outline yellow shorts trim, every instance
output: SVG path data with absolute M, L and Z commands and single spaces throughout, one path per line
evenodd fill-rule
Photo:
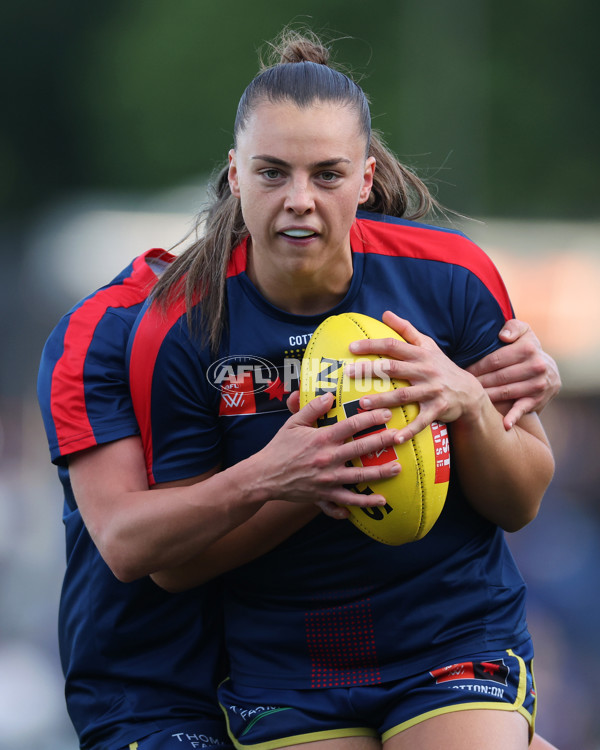
M 378 734 L 374 729 L 357 727 L 341 728 L 286 737 L 272 740 L 266 742 L 251 744 L 244 744 L 238 741 L 231 733 L 229 721 L 227 714 L 224 710 L 228 733 L 233 744 L 238 750 L 246 750 L 250 748 L 253 750 L 274 750 L 298 744 L 325 740 L 349 737 L 371 737 L 378 738 Z
M 536 719 L 537 715 L 537 699 L 535 700 L 532 716 L 531 727 L 532 725 L 531 737 L 533 737 L 535 726 Z M 532 657 L 531 664 L 532 686 L 534 693 L 537 698 L 537 690 L 535 677 L 534 670 L 534 660 Z
M 383 742 L 401 732 L 426 720 L 437 716 L 460 711 L 480 709 L 490 710 L 515 711 L 521 714 L 528 721 L 530 741 L 535 731 L 535 709 L 532 716 L 523 706 L 526 696 L 527 673 L 524 660 L 510 649 L 506 652 L 517 659 L 520 668 L 519 681 L 516 700 L 513 704 L 481 701 L 453 705 L 429 711 L 391 728 L 382 734 L 381 741 Z M 535 688 L 535 680 L 533 683 Z
M 138 742 L 137 741 L 129 744 L 129 750 L 138 750 Z

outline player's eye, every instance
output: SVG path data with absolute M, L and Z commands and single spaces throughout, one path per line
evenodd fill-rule
M 269 169 L 262 170 L 261 174 L 268 180 L 273 180 L 277 179 L 281 176 L 281 172 L 275 168 L 267 168 Z
M 327 185 L 334 185 L 340 178 L 340 174 L 337 172 L 328 170 L 323 172 L 319 173 L 319 181 Z

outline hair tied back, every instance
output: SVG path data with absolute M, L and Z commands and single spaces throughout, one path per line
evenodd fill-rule
M 268 60 L 261 60 L 262 69 L 280 64 L 310 62 L 328 66 L 331 56 L 329 50 L 314 33 L 309 30 L 298 31 L 287 28 L 273 41 L 268 43 L 269 51 Z

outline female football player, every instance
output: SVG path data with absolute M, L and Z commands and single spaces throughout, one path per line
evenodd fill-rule
M 335 515 L 334 506 L 356 501 L 347 485 L 387 475 L 382 467 L 347 467 L 348 458 L 404 441 L 435 419 L 449 424 L 454 467 L 447 502 L 438 522 L 424 540 L 400 547 L 382 546 L 348 524 L 320 515 L 266 554 L 226 575 L 224 582 L 225 638 L 231 669 L 218 694 L 236 747 L 378 748 L 525 748 L 532 734 L 536 700 L 532 671 L 533 650 L 525 618 L 525 586 L 506 545 L 504 531 L 516 531 L 534 518 L 554 469 L 551 449 L 536 413 L 519 415 L 502 404 L 496 408 L 478 378 L 467 370 L 500 346 L 497 335 L 513 312 L 501 279 L 488 258 L 461 233 L 417 222 L 433 204 L 423 184 L 394 160 L 371 129 L 368 102 L 356 83 L 327 65 L 327 50 L 309 39 L 294 39 L 284 49 L 283 62 L 265 69 L 250 83 L 239 103 L 226 181 L 221 180 L 201 238 L 173 262 L 158 283 L 156 296 L 138 321 L 131 344 L 130 385 L 144 446 L 149 483 L 161 489 L 193 483 L 197 503 L 165 509 L 156 525 L 147 512 L 133 550 L 148 541 L 157 561 L 153 579 L 174 591 L 204 580 L 204 570 L 191 564 L 200 510 L 212 504 L 212 515 L 202 521 L 224 535 L 241 507 L 249 514 L 279 500 L 320 504 Z M 291 363 L 323 318 L 348 310 L 382 318 L 407 341 L 357 342 L 356 353 L 375 350 L 386 357 L 388 374 L 410 381 L 410 387 L 363 402 L 362 422 L 313 427 L 332 405 L 329 393 L 289 417 L 285 406 L 298 410 Z M 420 404 L 420 415 L 408 429 L 381 431 L 372 443 L 344 443 L 353 431 L 389 420 L 388 408 L 414 401 Z

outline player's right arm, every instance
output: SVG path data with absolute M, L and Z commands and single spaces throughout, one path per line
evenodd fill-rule
M 317 429 L 314 423 L 332 407 L 331 393 L 311 402 L 287 420 L 264 448 L 221 471 L 220 431 L 211 388 L 207 384 L 200 359 L 179 318 L 166 319 L 160 310 L 146 326 L 143 320 L 155 309 L 151 306 L 141 320 L 132 340 L 129 366 L 131 394 L 145 452 L 145 475 L 140 461 L 136 475 L 122 493 L 124 472 L 133 459 L 129 454 L 124 461 L 109 448 L 100 471 L 113 472 L 106 485 L 97 483 L 98 466 L 92 470 L 83 456 L 72 464 L 72 480 L 93 537 L 102 555 L 116 574 L 126 580 L 184 564 L 274 500 L 313 505 L 322 502 L 361 505 L 384 505 L 383 495 L 360 496 L 346 486 L 391 476 L 401 469 L 396 463 L 370 467 L 354 467 L 350 459 L 392 445 L 396 433 L 391 429 L 350 441 L 352 434 L 389 420 L 391 413 L 386 409 L 363 413 L 342 422 Z M 159 488 L 149 494 L 144 492 L 144 475 L 148 485 Z
M 44 347 L 38 381 L 38 395 L 53 461 L 69 467 L 69 476 L 77 506 L 69 504 L 72 511 L 78 510 L 102 557 L 119 579 L 128 581 L 183 562 L 249 518 L 272 496 L 282 465 L 265 454 L 253 471 L 262 473 L 264 480 L 253 493 L 247 486 L 253 473 L 237 466 L 213 479 L 219 467 L 216 459 L 188 473 L 188 479 L 197 483 L 195 487 L 166 486 L 159 491 L 150 491 L 138 426 L 133 410 L 126 371 L 126 348 L 133 321 L 154 276 L 141 257 L 111 283 L 80 303 L 58 323 Z M 254 527 L 256 548 L 268 540 L 283 539 L 316 514 L 314 506 L 305 509 L 287 502 L 286 515 L 277 529 Z M 302 418 L 294 417 L 281 436 L 282 461 L 289 458 L 285 446 L 296 439 L 298 431 L 317 434 L 311 423 L 329 408 L 327 403 L 309 407 Z M 324 473 L 337 463 L 344 481 L 345 435 L 329 433 L 329 458 L 318 455 Z M 243 541 L 237 536 L 239 545 L 229 559 L 242 562 Z M 208 563 L 203 575 L 211 577 Z M 289 491 L 289 500 L 300 499 Z M 69 487 L 68 502 L 74 501 Z M 312 444 L 317 455 L 318 442 Z M 319 433 L 320 440 L 328 433 Z
M 236 528 L 235 536 L 221 546 L 225 558 L 213 560 L 202 573 L 202 581 L 247 561 L 245 549 L 255 557 L 284 539 L 316 514 L 315 502 L 326 499 L 349 503 L 376 505 L 386 502 L 382 496 L 357 496 L 343 486 L 361 481 L 362 471 L 378 479 L 399 469 L 389 466 L 364 469 L 345 465 L 351 458 L 382 447 L 381 441 L 393 441 L 393 435 L 371 435 L 359 441 L 345 442 L 353 433 L 389 418 L 389 412 L 376 410 L 319 430 L 312 425 L 331 407 L 331 394 L 316 399 L 290 418 L 267 446 L 256 454 L 222 471 L 217 466 L 193 476 L 158 484 L 149 492 L 144 458 L 140 438 L 133 437 L 96 447 L 73 455 L 69 463 L 72 485 L 80 510 L 91 536 L 105 561 L 120 580 L 128 581 L 165 569 L 175 568 L 198 558 L 200 552 Z M 268 502 L 284 499 L 290 509 L 283 512 L 288 525 L 276 530 L 283 521 L 282 510 L 265 509 L 248 528 L 236 530 Z M 296 503 L 306 504 L 309 509 L 296 512 Z M 271 520 L 273 527 L 263 528 L 264 518 Z
M 218 511 L 206 495 L 211 492 L 211 484 L 199 485 L 217 473 L 217 468 L 179 484 L 160 486 L 151 491 L 148 487 L 143 450 L 140 438 L 134 436 L 79 452 L 71 456 L 69 463 L 72 485 L 82 517 L 91 536 L 102 556 L 117 578 L 128 582 L 149 573 L 193 557 L 200 572 L 194 579 L 182 578 L 182 582 L 190 580 L 192 585 L 196 585 L 249 560 L 249 550 L 255 546 L 257 550 L 269 540 L 274 546 L 309 521 L 318 512 L 316 507 L 280 503 L 275 518 L 271 519 L 271 513 L 260 512 L 250 528 L 244 525 L 264 504 L 247 497 L 243 503 L 219 504 Z M 235 529 L 232 548 L 225 540 L 220 544 L 229 555 L 198 557 L 198 552 L 225 535 L 231 529 Z M 184 567 L 178 578 L 186 572 Z

